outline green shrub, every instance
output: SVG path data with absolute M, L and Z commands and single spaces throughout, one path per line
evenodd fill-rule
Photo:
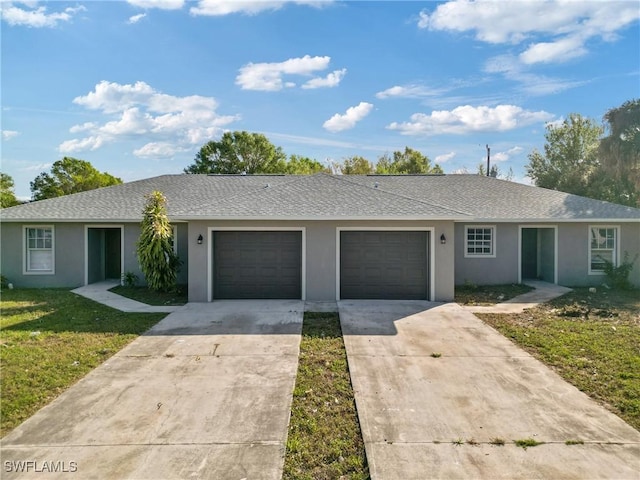
M 155 191 L 148 195 L 143 214 L 143 219 L 141 225 L 141 233 L 137 243 L 137 253 L 141 269 L 145 276 L 149 288 L 158 291 L 168 291 L 176 286 L 177 275 L 181 262 L 173 251 L 172 238 L 173 232 L 166 213 L 166 199 L 162 192 Z
M 138 276 L 132 272 L 129 271 L 122 274 L 122 285 L 126 287 L 133 287 L 137 284 L 138 280 Z
M 629 276 L 633 268 L 633 266 L 638 257 L 637 253 L 631 262 L 629 259 L 629 254 L 625 250 L 623 262 L 619 266 L 615 266 L 612 262 L 606 261 L 605 264 L 604 270 L 607 277 L 609 286 L 615 289 L 627 290 L 633 288 L 633 286 L 629 280 Z

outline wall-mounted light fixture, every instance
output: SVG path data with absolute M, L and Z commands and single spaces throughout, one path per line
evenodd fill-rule
M 197 244 L 200 245 L 203 243 L 203 236 L 200 234 L 197 238 Z
M 440 237 L 440 243 L 444 245 L 445 243 L 446 245 L 446 238 L 444 234 L 443 233 Z

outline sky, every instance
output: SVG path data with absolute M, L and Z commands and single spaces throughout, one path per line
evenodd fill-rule
M 29 182 L 66 155 L 89 161 L 97 168 L 128 181 L 182 171 L 206 142 L 219 139 L 225 131 L 243 130 L 262 133 L 285 153 L 311 157 L 327 165 L 358 154 L 374 162 L 381 156 L 408 147 L 421 151 L 448 173 L 475 172 L 490 148 L 492 162 L 505 172 L 512 168 L 515 181 L 530 183 L 525 167 L 532 149 L 543 149 L 545 128 L 575 112 L 601 122 L 604 112 L 640 95 L 640 3 L 636 0 L 610 1 L 560 0 L 454 0 L 438 2 L 155 0 L 49 2 L 0 0 L 1 56 L 1 171 L 14 177 L 16 195 L 23 200 L 31 197 Z

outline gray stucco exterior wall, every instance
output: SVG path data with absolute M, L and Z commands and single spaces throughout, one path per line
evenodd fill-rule
M 602 274 L 589 274 L 589 255 L 590 243 L 589 230 L 591 226 L 609 226 L 618 228 L 619 236 L 619 256 L 622 261 L 625 252 L 629 252 L 630 261 L 636 253 L 640 253 L 640 223 L 600 223 L 582 222 L 578 223 L 495 223 L 496 241 L 496 258 L 465 258 L 464 253 L 465 226 L 480 225 L 473 223 L 455 223 L 456 237 L 455 284 L 460 285 L 469 282 L 479 285 L 517 283 L 519 279 L 518 272 L 520 262 L 518 241 L 520 228 L 539 228 L 538 242 L 541 250 L 551 249 L 554 245 L 553 228 L 557 228 L 558 241 L 557 262 L 558 283 L 567 286 L 591 286 L 606 283 L 606 277 Z M 552 271 L 556 256 L 542 252 L 539 256 L 540 268 L 545 281 L 552 281 Z M 640 256 L 634 266 L 629 278 L 634 285 L 640 286 Z
M 455 229 L 456 244 L 455 249 L 455 285 L 462 285 L 468 282 L 479 285 L 518 283 L 518 226 L 514 224 L 462 223 L 455 223 Z M 465 226 L 471 227 L 481 225 L 491 225 L 495 227 L 495 257 L 465 257 Z
M 24 226 L 42 226 L 53 225 L 49 223 L 2 223 L 1 234 L 0 232 L 1 271 L 14 286 L 42 288 L 47 287 L 77 287 L 84 284 L 84 228 L 82 224 L 71 223 L 59 224 L 54 225 L 54 259 L 55 274 L 23 274 L 24 250 Z
M 305 250 L 304 281 L 305 299 L 311 301 L 336 301 L 337 267 L 337 228 L 378 229 L 433 228 L 433 236 L 430 247 L 434 249 L 434 259 L 435 285 L 434 300 L 443 301 L 452 300 L 454 295 L 454 236 L 453 221 L 424 222 L 346 221 L 220 221 L 193 221 L 189 223 L 188 243 L 191 253 L 189 260 L 189 301 L 204 302 L 209 301 L 211 259 L 210 230 L 218 228 L 260 229 L 269 228 L 305 228 L 304 246 Z M 447 243 L 443 245 L 438 240 L 443 233 L 447 237 Z M 203 235 L 203 245 L 196 244 L 198 235 Z
M 583 286 L 600 285 L 606 282 L 606 277 L 602 274 L 589 274 L 589 250 L 590 246 L 589 227 L 594 226 L 608 226 L 619 227 L 619 250 L 620 260 L 622 260 L 625 252 L 629 252 L 629 260 L 633 260 L 634 255 L 640 252 L 640 223 L 623 223 L 617 224 L 613 223 L 583 223 L 559 224 L 558 282 L 563 285 L 572 286 Z M 640 257 L 638 257 L 629 278 L 634 285 L 640 286 Z
M 75 288 L 85 284 L 85 258 L 86 228 L 112 228 L 123 227 L 122 272 L 131 272 L 137 275 L 141 284 L 144 284 L 144 276 L 140 269 L 136 253 L 136 245 L 140 232 L 140 225 L 136 223 L 117 224 L 91 223 L 9 223 L 3 222 L 0 231 L 0 270 L 15 287 L 34 288 L 52 287 Z M 54 225 L 54 248 L 55 274 L 23 274 L 24 254 L 24 228 L 24 226 L 43 226 Z M 177 281 L 184 284 L 188 279 L 188 225 L 180 222 L 177 226 L 178 240 L 178 255 L 184 262 Z

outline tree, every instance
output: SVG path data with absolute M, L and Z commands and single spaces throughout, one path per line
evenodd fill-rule
M 510 167 L 506 174 L 501 171 L 498 165 L 495 164 L 490 166 L 490 171 L 488 176 L 495 178 L 503 179 L 508 181 L 512 181 L 514 176 L 513 169 Z M 484 163 L 479 163 L 477 169 L 477 174 L 481 176 L 486 176 L 486 167 Z
M 184 173 L 201 174 L 237 174 L 284 173 L 286 169 L 286 156 L 280 147 L 275 147 L 263 134 L 251 133 L 244 131 L 236 131 L 234 132 L 225 132 L 220 141 L 210 141 L 205 144 L 196 155 L 194 163 L 184 169 Z
M 379 158 L 376 168 L 376 173 L 381 174 L 444 174 L 442 168 L 437 164 L 432 166 L 429 158 L 420 152 L 409 147 L 405 147 L 405 151 L 394 151 L 392 158 L 385 154 Z
M 122 183 L 121 179 L 113 176 L 105 172 L 100 172 L 92 166 L 90 162 L 70 157 L 65 157 L 61 160 L 57 161 L 52 165 L 51 173 L 44 172 L 40 174 L 30 183 L 33 200 L 39 200 L 67 195 Z
M 349 175 L 362 175 L 371 174 L 375 172 L 373 164 L 365 158 L 360 156 L 353 156 L 345 159 L 340 167 L 342 174 Z
M 599 147 L 599 152 L 601 168 L 598 177 L 598 186 L 602 198 L 619 203 L 634 206 L 640 206 L 640 99 L 636 99 L 625 102 L 619 107 L 608 110 L 603 117 L 608 135 L 601 139 Z
M 172 238 L 172 229 L 166 213 L 166 197 L 159 191 L 155 191 L 146 196 L 147 200 L 143 212 L 143 219 L 141 225 L 141 232 L 137 244 L 137 254 L 141 269 L 144 274 L 150 289 L 158 291 L 167 291 L 175 287 L 180 261 L 173 251 Z
M 536 186 L 552 189 L 574 194 L 598 198 L 591 185 L 592 176 L 599 166 L 598 155 L 599 139 L 604 130 L 592 119 L 583 117 L 579 114 L 571 114 L 560 125 L 550 124 L 546 126 L 544 155 L 536 150 L 529 154 L 529 163 L 526 167 L 528 176 L 533 179 Z
M 5 173 L 0 173 L 0 208 L 5 208 L 20 204 L 14 193 L 14 183 L 13 178 L 9 175 Z
M 286 164 L 284 173 L 291 174 L 305 175 L 323 172 L 328 172 L 328 170 L 324 165 L 317 161 L 309 158 L 295 155 L 291 155 L 288 162 Z

